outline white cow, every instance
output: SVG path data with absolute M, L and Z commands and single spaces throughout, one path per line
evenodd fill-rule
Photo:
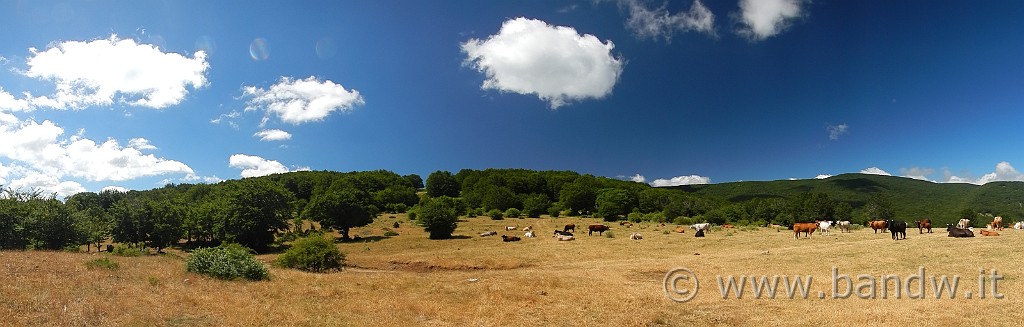
M 529 238 L 534 238 L 535 236 L 534 231 L 530 230 L 531 231 L 527 231 L 524 235 L 524 237 Z
M 641 234 L 639 233 L 633 233 L 630 235 L 630 239 L 633 240 L 640 240 L 643 238 Z
M 969 227 L 970 226 L 969 224 L 970 220 L 965 218 L 961 219 L 960 219 L 957 225 L 957 227 L 961 229 L 965 229 Z
M 532 225 L 530 226 L 526 226 L 528 227 L 523 228 L 523 231 L 531 231 L 533 230 Z
M 514 226 L 506 226 L 505 229 L 506 231 L 510 231 L 515 230 L 518 228 Z
M 832 222 L 830 221 L 821 221 L 818 223 L 820 231 L 821 229 L 820 235 L 830 235 L 830 230 L 832 226 Z
M 497 232 L 495 231 L 490 231 L 479 234 L 481 237 L 492 236 L 497 235 Z
M 689 227 L 689 229 L 693 229 L 697 231 L 708 231 L 710 227 L 710 223 L 697 223 L 699 224 L 694 224 Z
M 574 240 L 574 237 L 570 235 L 564 235 L 559 234 L 553 236 L 559 241 L 570 241 Z
M 1013 226 L 1014 229 L 1024 229 L 1024 222 L 1016 222 Z

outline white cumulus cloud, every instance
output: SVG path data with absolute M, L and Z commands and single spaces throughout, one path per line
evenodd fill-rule
M 277 129 L 270 129 L 266 130 L 262 130 L 254 134 L 255 137 L 259 137 L 261 141 L 280 141 L 287 140 L 291 139 L 292 135 L 285 131 Z
M 235 154 L 229 157 L 229 167 L 242 170 L 240 175 L 244 178 L 249 177 L 255 177 L 279 173 L 284 173 L 289 172 L 289 169 L 278 161 L 265 159 L 261 157 L 243 154 Z
M 931 175 L 935 173 L 935 169 L 929 168 L 914 167 L 910 168 L 900 168 L 900 174 L 904 177 L 921 180 L 931 181 L 927 176 Z
M 669 41 L 675 32 L 684 32 L 695 31 L 715 35 L 714 26 L 714 16 L 711 11 L 698 0 L 693 2 L 688 11 L 670 14 L 665 3 L 660 7 L 652 9 L 648 8 L 645 2 L 641 0 L 620 0 L 619 4 L 627 9 L 629 13 L 627 21 L 627 27 L 641 38 L 663 38 Z
M 151 154 L 142 154 L 138 148 L 121 146 L 116 140 L 109 139 L 101 143 L 75 135 L 65 139 L 59 138 L 65 130 L 48 120 L 41 123 L 27 121 L 14 124 L 0 124 L 0 150 L 0 160 L 7 159 L 35 173 L 54 179 L 58 179 L 68 176 L 82 178 L 92 181 L 120 181 L 165 174 L 192 174 L 193 170 L 182 162 L 157 157 Z M 135 140 L 136 146 L 149 146 L 148 141 L 141 143 Z M 34 181 L 52 180 L 35 177 Z
M 630 180 L 634 182 L 643 183 L 647 182 L 646 181 L 646 178 L 643 176 L 639 174 L 635 174 L 637 175 L 630 176 L 629 179 Z
M 892 176 L 891 174 L 877 167 L 870 167 L 860 171 L 860 173 L 865 174 L 881 175 L 886 176 Z
M 133 138 L 129 140 L 129 147 L 138 150 L 154 150 L 158 148 L 150 144 L 148 139 L 142 138 Z
M 111 192 L 126 193 L 130 190 L 124 187 L 111 185 L 112 186 L 107 186 L 102 188 L 100 192 L 106 192 L 110 191 Z
M 308 78 L 295 80 L 288 77 L 282 77 L 278 82 L 267 89 L 250 86 L 243 87 L 243 97 L 249 97 L 245 111 L 265 110 L 264 124 L 270 115 L 275 115 L 287 123 L 298 124 L 323 120 L 334 111 L 349 112 L 356 106 L 365 104 L 364 99 L 357 90 L 347 90 L 341 85 L 328 80 L 322 81 L 312 76 Z
M 826 179 L 832 177 L 832 175 L 826 174 L 820 174 L 816 176 L 815 179 Z
M 740 0 L 739 4 L 740 8 L 740 14 L 733 16 L 742 24 L 737 33 L 754 41 L 763 40 L 778 34 L 791 25 L 793 20 L 803 16 L 803 10 L 802 6 L 809 1 L 803 0 Z
M 988 173 L 977 179 L 966 177 L 955 176 L 947 171 L 946 174 L 946 183 L 968 183 L 982 185 L 990 182 L 1001 181 L 1024 181 L 1024 174 L 1017 170 L 1007 161 L 1002 161 L 996 165 L 994 172 Z
M 556 109 L 573 101 L 587 99 L 600 99 L 610 94 L 623 70 L 623 60 L 615 57 L 612 53 L 614 45 L 611 41 L 603 42 L 594 35 L 587 34 L 581 35 L 573 27 L 553 26 L 539 20 L 519 17 L 505 21 L 497 35 L 492 35 L 485 40 L 471 39 L 461 44 L 461 49 L 467 56 L 464 63 L 487 76 L 481 88 L 528 95 L 532 94 L 549 103 L 550 108 Z
M 20 178 L 11 181 L 9 187 L 16 190 L 36 190 L 41 191 L 44 195 L 55 194 L 59 197 L 65 197 L 85 191 L 84 187 L 79 183 L 72 181 L 62 181 L 57 177 L 52 175 L 44 174 L 37 172 L 29 172 Z
M 655 187 L 676 186 L 684 185 L 703 184 L 710 184 L 710 178 L 702 176 L 694 175 L 690 175 L 688 176 L 680 176 L 674 177 L 670 179 L 657 179 L 649 184 Z
M 120 39 L 114 34 L 108 39 L 57 42 L 44 51 L 29 48 L 31 55 L 27 57 L 28 69 L 21 73 L 26 76 L 55 82 L 56 92 L 49 96 L 33 97 L 26 93 L 24 99 L 13 101 L 15 107 L 26 103 L 34 107 L 50 107 L 59 109 L 72 108 L 76 109 L 94 105 L 112 105 L 115 101 L 132 105 L 159 109 L 180 103 L 188 93 L 187 87 L 195 89 L 207 85 L 206 72 L 210 67 L 204 51 L 196 51 L 191 58 L 184 55 L 163 52 L 157 46 L 137 43 L 131 39 Z M 0 107 L 11 106 L 12 101 L 0 93 Z

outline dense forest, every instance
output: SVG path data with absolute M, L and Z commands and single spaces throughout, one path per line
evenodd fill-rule
M 820 180 L 744 182 L 657 188 L 645 184 L 565 171 L 536 171 L 520 169 L 461 170 L 456 173 L 436 171 L 424 180 L 416 174 L 403 176 L 386 170 L 359 172 L 302 171 L 207 184 L 172 184 L 146 191 L 79 193 L 62 200 L 33 190 L 4 190 L 0 196 L 0 249 L 76 249 L 83 245 L 99 247 L 105 241 L 160 250 L 173 245 L 208 246 L 234 242 L 260 251 L 305 232 L 303 221 L 314 222 L 324 230 L 337 231 L 343 241 L 350 239 L 349 229 L 367 225 L 382 213 L 407 213 L 436 238 L 450 238 L 459 217 L 487 217 L 491 219 L 572 216 L 614 220 L 648 221 L 687 224 L 697 222 L 743 225 L 789 224 L 816 220 L 850 220 L 858 224 L 873 219 L 931 219 L 940 226 L 963 217 L 972 218 L 976 226 L 984 226 L 985 216 L 1000 215 L 1013 222 L 1024 215 L 1024 182 L 994 182 L 981 186 L 965 184 L 941 184 L 896 177 L 856 174 L 842 175 Z

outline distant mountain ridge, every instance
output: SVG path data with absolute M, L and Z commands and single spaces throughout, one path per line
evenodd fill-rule
M 1006 222 L 1024 220 L 1024 182 L 992 182 L 982 185 L 951 183 L 937 183 L 902 177 L 852 173 L 818 179 L 732 182 L 728 183 L 678 186 L 668 188 L 701 195 L 715 197 L 733 202 L 740 202 L 756 198 L 791 198 L 801 193 L 807 192 L 828 194 L 831 198 L 850 203 L 857 212 L 874 193 L 880 193 L 892 202 L 897 218 L 909 221 L 922 218 L 932 219 L 933 223 L 945 224 L 954 221 L 964 209 L 1003 216 Z

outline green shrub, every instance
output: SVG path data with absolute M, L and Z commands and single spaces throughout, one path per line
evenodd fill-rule
M 392 230 L 388 230 L 384 232 L 383 236 L 388 237 L 398 236 L 400 234 Z
M 521 218 L 522 213 L 519 209 L 515 208 L 510 208 L 505 211 L 504 215 L 508 218 Z
M 108 257 L 101 257 L 103 258 L 96 259 L 86 262 L 86 266 L 89 268 L 103 268 L 113 270 L 118 268 L 119 264 L 115 261 L 110 260 Z
M 561 212 L 561 208 L 557 206 L 553 206 L 548 208 L 548 215 L 553 218 L 557 218 L 559 217 Z
M 276 262 L 279 266 L 298 269 L 313 272 L 326 272 L 336 270 L 340 270 L 345 261 L 345 255 L 338 250 L 331 238 L 315 236 L 297 240 L 286 252 L 277 258 Z
M 504 216 L 503 212 L 497 209 L 490 209 L 492 210 L 488 211 L 487 215 L 490 216 L 492 220 L 501 220 L 505 217 Z
M 139 247 L 129 247 L 122 244 L 119 244 L 114 247 L 113 254 L 117 256 L 128 257 L 133 257 L 140 256 L 144 254 L 143 248 Z
M 604 236 L 607 238 L 613 238 L 615 237 L 614 232 L 613 232 L 609 230 L 604 232 Z
M 233 280 L 242 278 L 250 280 L 260 280 L 269 279 L 269 272 L 263 263 L 255 259 L 250 249 L 238 244 L 231 243 L 212 248 L 201 248 L 193 251 L 186 261 L 186 271 L 226 280 Z

